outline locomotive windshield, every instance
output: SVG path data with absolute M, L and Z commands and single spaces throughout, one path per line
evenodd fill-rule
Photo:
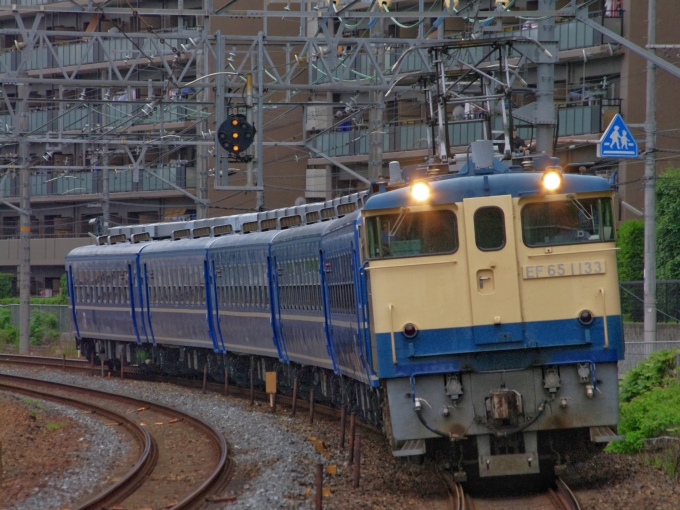
M 575 199 L 570 200 L 544 203 L 532 203 L 524 206 L 521 213 L 524 244 L 531 247 L 600 242 L 614 242 L 614 234 L 611 198 Z
M 368 244 L 368 259 L 375 259 L 393 258 L 437 254 L 452 253 L 458 249 L 457 222 L 455 214 L 449 210 L 442 210 L 419 212 L 412 213 L 404 209 L 401 213 L 380 215 L 367 218 Z

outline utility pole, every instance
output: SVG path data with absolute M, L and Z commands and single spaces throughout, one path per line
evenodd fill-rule
M 645 124 L 646 136 L 645 159 L 644 202 L 644 336 L 644 342 L 655 342 L 657 329 L 656 318 L 656 223 L 655 219 L 656 209 L 655 191 L 656 185 L 656 157 L 655 153 L 656 135 L 656 65 L 648 58 L 647 63 L 646 103 L 646 120 Z M 648 38 L 647 42 L 650 52 L 657 53 L 652 45 L 656 44 L 656 0 L 649 0 L 648 7 Z
M 554 91 L 554 63 L 538 63 L 537 68 L 537 110 L 536 119 L 537 123 L 536 132 L 536 152 L 552 156 L 555 118 Z M 548 17 L 538 22 L 538 41 L 543 43 L 555 41 L 555 17 Z M 555 11 L 555 0 L 539 0 L 539 11 Z

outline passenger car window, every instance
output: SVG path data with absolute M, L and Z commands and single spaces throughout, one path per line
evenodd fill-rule
M 506 240 L 505 235 L 504 213 L 500 207 L 493 206 L 483 207 L 476 210 L 474 214 L 474 219 L 475 241 L 479 250 L 486 251 L 490 251 L 501 250 L 505 245 Z
M 388 214 L 366 218 L 368 245 L 368 259 L 380 259 L 427 255 L 450 253 L 455 252 L 458 248 L 457 225 L 456 215 L 451 210 L 438 210 L 412 213 L 405 209 L 400 213 Z
M 613 242 L 615 238 L 615 230 L 613 226 L 611 198 L 575 199 L 570 200 L 542 203 L 531 203 L 524 206 L 521 212 L 522 229 L 524 243 L 529 247 L 545 246 L 599 242 Z

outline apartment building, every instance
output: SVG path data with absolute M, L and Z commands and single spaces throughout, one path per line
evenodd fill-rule
M 425 94 L 414 75 L 431 71 L 426 52 L 412 52 L 399 68 L 406 77 L 389 96 L 369 86 L 377 68 L 384 75 L 403 58 L 405 41 L 424 43 L 478 39 L 539 39 L 540 18 L 520 15 L 538 9 L 539 0 L 454 1 L 460 14 L 441 17 L 427 15 L 441 10 L 440 4 L 421 0 L 387 0 L 372 18 L 369 2 L 283 1 L 214 2 L 210 1 L 111 3 L 99 10 L 81 0 L 66 3 L 34 0 L 28 5 L 0 4 L 0 77 L 3 81 L 0 110 L 0 271 L 16 273 L 19 254 L 19 229 L 22 168 L 30 168 L 32 275 L 32 294 L 57 289 L 65 255 L 72 247 L 90 243 L 111 226 L 211 217 L 319 201 L 366 189 L 366 181 L 385 174 L 389 160 L 405 165 L 421 163 L 432 154 L 433 137 Z M 570 171 L 594 171 L 623 183 L 639 178 L 644 163 L 597 160 L 594 143 L 617 112 L 633 125 L 644 123 L 645 61 L 568 14 L 569 1 L 559 0 L 553 5 L 566 15 L 555 19 L 556 58 L 553 90 L 555 109 L 553 152 Z M 464 154 L 469 142 L 488 136 L 503 142 L 504 120 L 499 107 L 478 108 L 473 96 L 485 94 L 483 80 L 461 81 L 453 92 L 472 95 L 469 102 L 449 105 L 447 111 L 449 155 Z M 514 149 L 535 149 L 537 128 L 524 113 L 537 101 L 537 64 L 513 54 L 506 61 L 514 76 L 512 92 L 504 104 L 512 116 Z M 230 111 L 245 113 L 247 100 L 244 84 L 249 74 L 254 78 L 254 120 L 262 140 L 250 163 L 230 161 L 215 142 L 215 129 Z M 646 34 L 646 2 L 599 0 L 584 6 L 593 21 L 644 47 Z M 675 78 L 659 73 L 659 130 L 673 130 Z M 458 51 L 457 57 L 490 75 L 500 72 L 502 61 L 479 46 Z M 672 0 L 659 0 L 658 42 L 672 43 L 677 12 L 672 11 Z M 641 185 L 620 184 L 620 197 L 638 209 L 642 208 Z M 470 19 L 470 9 L 515 11 L 520 17 Z M 677 137 L 669 134 L 658 143 L 665 148 L 674 149 Z M 349 12 L 366 14 L 365 18 L 342 19 Z M 206 87 L 201 77 L 219 72 Z M 659 168 L 674 160 L 660 158 Z M 630 217 L 623 208 L 619 219 Z

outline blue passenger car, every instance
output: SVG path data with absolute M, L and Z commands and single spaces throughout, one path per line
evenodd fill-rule
M 208 249 L 208 262 L 216 298 L 214 306 L 214 327 L 221 343 L 227 351 L 250 353 L 285 360 L 285 352 L 281 347 L 272 327 L 272 282 L 270 266 L 270 242 L 280 231 L 228 236 L 216 239 Z

